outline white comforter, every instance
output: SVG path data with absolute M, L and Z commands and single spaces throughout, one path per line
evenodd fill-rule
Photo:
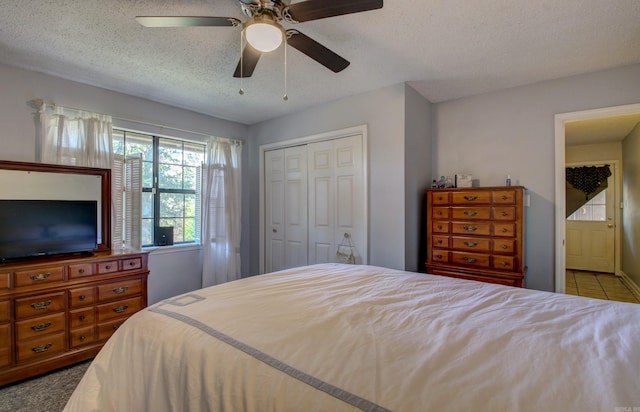
M 354 410 L 433 411 L 612 411 L 640 406 L 640 305 L 596 300 L 368 266 L 326 264 L 300 268 L 245 279 L 197 291 L 159 303 L 133 316 L 118 330 L 95 359 L 67 405 L 66 411 L 350 411 Z

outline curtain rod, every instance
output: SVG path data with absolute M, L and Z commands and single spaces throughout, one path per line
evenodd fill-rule
M 220 136 L 216 136 L 206 133 L 184 129 L 160 124 L 142 121 L 136 119 L 132 119 L 114 115 L 109 115 L 114 119 L 136 123 L 167 129 L 193 134 L 200 135 L 206 137 L 214 137 L 223 138 L 240 142 L 241 144 L 245 144 L 245 139 L 239 138 L 232 138 Z M 61 107 L 77 111 L 83 111 L 87 112 L 88 110 L 65 105 L 56 104 L 54 101 L 46 102 L 42 99 L 33 99 L 28 101 L 28 105 L 33 108 L 40 110 L 45 103 L 53 107 Z

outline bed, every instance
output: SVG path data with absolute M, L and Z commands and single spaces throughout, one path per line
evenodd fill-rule
M 66 406 L 65 411 L 433 411 L 613 411 L 640 408 L 640 305 L 591 299 L 363 265 L 321 264 L 261 275 L 191 292 L 157 303 L 134 315 L 116 332 L 93 361 Z

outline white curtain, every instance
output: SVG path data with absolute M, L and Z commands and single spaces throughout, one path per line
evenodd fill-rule
M 113 165 L 112 130 L 112 120 L 110 116 L 89 112 L 74 110 L 56 106 L 50 110 L 46 104 L 42 104 L 39 111 L 40 123 L 40 161 L 44 163 L 60 164 L 111 169 Z
M 114 160 L 112 138 L 112 120 L 111 116 L 72 109 L 59 106 L 50 107 L 46 104 L 34 101 L 39 110 L 37 127 L 40 162 L 45 163 L 69 165 L 109 169 L 113 172 Z M 122 222 L 117 219 L 122 213 L 116 213 L 120 206 L 115 203 L 122 188 L 112 184 L 111 208 L 112 212 L 112 235 L 113 241 L 111 247 L 118 250 L 121 246 L 121 232 Z
M 217 138 L 210 138 L 207 147 L 207 152 L 204 168 L 204 186 L 202 206 L 203 212 L 203 265 L 202 286 L 204 287 L 239 279 L 241 275 L 240 267 L 241 207 L 241 153 L 242 147 L 239 142 Z

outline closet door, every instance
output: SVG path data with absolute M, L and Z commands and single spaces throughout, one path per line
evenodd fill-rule
M 298 146 L 265 152 L 265 216 L 266 220 L 265 271 L 269 272 L 294 267 L 306 265 L 308 261 L 307 257 L 308 241 L 307 186 L 307 157 L 306 146 Z
M 308 144 L 309 172 L 309 264 L 331 262 L 335 261 L 335 255 L 338 245 L 343 241 L 345 234 L 348 234 L 359 255 L 358 263 L 367 262 L 365 226 L 366 222 L 364 191 L 363 151 L 362 134 L 337 139 Z

